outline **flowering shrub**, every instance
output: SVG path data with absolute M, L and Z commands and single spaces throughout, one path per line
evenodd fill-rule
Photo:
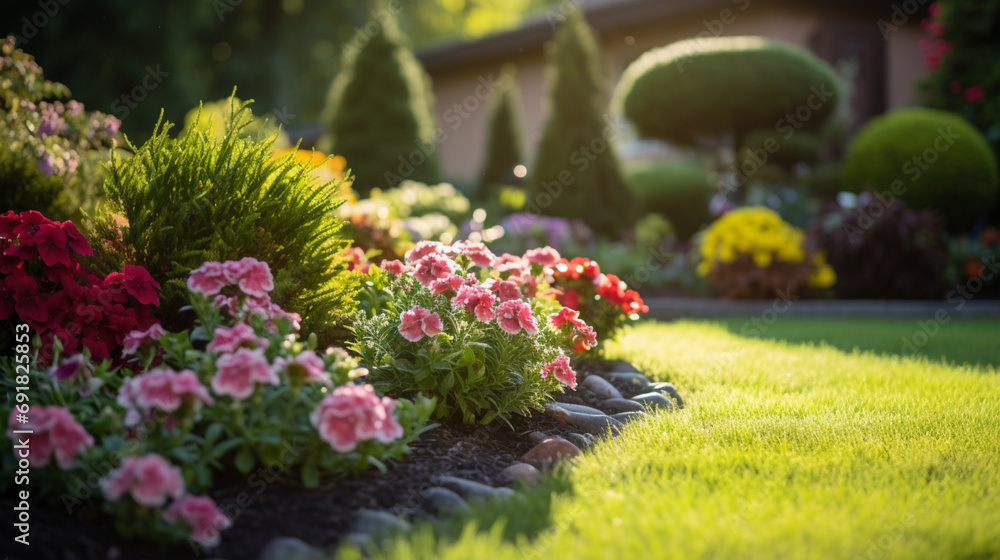
M 697 269 L 699 275 L 707 277 L 710 283 L 729 298 L 763 299 L 775 296 L 780 289 L 800 295 L 806 289 L 820 290 L 831 287 L 837 278 L 820 251 L 808 249 L 803 231 L 788 224 L 774 211 L 764 207 L 744 207 L 725 213 L 704 232 L 700 247 L 701 259 Z
M 557 291 L 557 299 L 565 307 L 579 311 L 582 319 L 594 327 L 599 342 L 608 339 L 628 320 L 637 319 L 640 314 L 648 313 L 648 308 L 637 291 L 628 288 L 627 284 L 614 274 L 602 274 L 598 262 L 582 257 L 577 257 L 570 260 L 562 258 L 553 263 L 553 285 Z M 594 344 L 584 344 L 584 350 L 589 350 Z
M 596 335 L 574 310 L 562 308 L 550 294 L 546 278 L 560 256 L 550 248 L 529 251 L 522 257 L 507 254 L 497 257 L 481 243 L 459 242 L 453 245 L 422 241 L 407 253 L 404 261 L 386 261 L 370 275 L 370 286 L 360 297 L 364 311 L 354 320 L 355 348 L 370 369 L 371 382 L 391 395 L 410 396 L 422 393 L 437 396 L 436 418 L 460 417 L 465 423 L 487 423 L 538 408 L 564 385 L 575 389 L 577 379 L 566 354 L 572 350 L 581 351 L 596 345 Z
M 214 474 L 232 467 L 245 474 L 262 466 L 300 477 L 307 486 L 317 485 L 319 475 L 353 473 L 403 457 L 433 411 L 433 399 L 397 400 L 378 396 L 371 384 L 355 384 L 367 373 L 340 348 L 318 351 L 315 335 L 303 340 L 297 336 L 299 317 L 281 309 L 269 300 L 275 281 L 267 264 L 250 259 L 204 263 L 188 277 L 190 308 L 198 318 L 192 330 L 173 334 L 156 328 L 131 332 L 119 358 L 129 367 L 113 368 L 110 359 L 96 365 L 84 355 L 68 358 L 55 349 L 55 366 L 31 371 L 27 405 L 13 409 L 13 399 L 0 407 L 8 421 L 7 438 L 13 444 L 13 430 L 31 429 L 32 482 L 38 477 L 45 501 L 98 514 L 90 495 L 102 496 L 104 511 L 123 535 L 168 540 L 190 539 L 198 545 L 212 546 L 230 522 L 204 493 L 212 488 Z M 25 375 L 16 375 L 13 362 L 3 359 L 1 383 L 10 395 L 16 385 L 29 385 Z M 5 480 L 12 480 L 16 457 L 5 441 L 1 462 Z M 90 488 L 82 481 L 97 471 L 101 483 Z
M 50 359 L 54 348 L 61 348 L 65 353 L 72 354 L 86 350 L 96 361 L 118 357 L 118 352 L 132 331 L 149 329 L 157 326 L 151 308 L 159 305 L 158 285 L 143 267 L 127 265 L 119 272 L 112 272 L 101 278 L 80 263 L 79 259 L 92 254 L 91 246 L 71 221 L 59 222 L 50 220 L 38 212 L 29 210 L 16 215 L 12 210 L 0 217 L 0 321 L 16 316 L 41 336 L 43 351 L 39 354 L 44 363 Z M 8 325 L 6 336 L 12 336 Z
M 92 209 L 100 194 L 99 162 L 106 159 L 121 122 L 114 117 L 97 112 L 86 112 L 82 103 L 74 100 L 59 101 L 70 96 L 64 85 L 45 80 L 41 69 L 31 56 L 14 47 L 16 40 L 11 36 L 0 42 L 0 163 L 0 190 L 4 195 L 6 209 L 23 210 L 34 209 L 61 219 L 79 219 L 81 206 Z

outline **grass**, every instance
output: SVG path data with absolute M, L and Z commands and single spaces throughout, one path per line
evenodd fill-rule
M 653 377 L 674 381 L 689 402 L 685 411 L 658 414 L 588 452 L 559 484 L 572 487 L 563 493 L 533 492 L 511 503 L 482 508 L 460 529 L 425 526 L 374 551 L 374 558 L 604 559 L 609 558 L 835 558 L 839 559 L 940 558 L 982 559 L 1000 557 L 1000 376 L 994 365 L 957 365 L 947 362 L 960 348 L 963 363 L 997 364 L 998 323 L 950 324 L 934 340 L 951 340 L 951 345 L 928 349 L 929 356 L 892 356 L 894 341 L 914 328 L 914 323 L 874 322 L 830 328 L 829 322 L 784 318 L 766 333 L 773 339 L 748 339 L 729 332 L 733 324 L 647 323 L 634 328 L 609 348 L 612 355 L 630 360 Z M 507 525 L 490 521 L 505 516 Z

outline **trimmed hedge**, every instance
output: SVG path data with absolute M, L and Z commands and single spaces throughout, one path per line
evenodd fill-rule
M 909 108 L 895 111 L 871 120 L 859 133 L 850 147 L 844 162 L 843 176 L 845 189 L 857 192 L 864 190 L 883 191 L 904 189 L 899 198 L 914 210 L 936 210 L 946 219 L 950 231 L 966 231 L 995 207 L 998 195 L 998 171 L 992 150 L 980 132 L 960 116 L 950 112 L 923 108 Z
M 667 218 L 679 240 L 684 240 L 689 238 L 713 220 L 709 210 L 709 202 L 714 192 L 707 169 L 697 165 L 685 163 L 668 163 L 633 170 L 629 175 L 629 181 L 633 190 L 639 198 L 643 212 L 661 214 Z
M 820 130 L 835 113 L 844 95 L 839 78 L 828 64 L 806 50 L 790 44 L 759 37 L 695 38 L 677 42 L 647 52 L 627 68 L 616 90 L 616 104 L 634 124 L 641 135 L 687 144 L 694 144 L 702 137 L 715 137 L 733 133 L 739 145 L 746 134 L 757 129 L 776 129 L 780 133 Z

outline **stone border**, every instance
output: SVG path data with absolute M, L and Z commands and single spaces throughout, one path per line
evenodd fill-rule
M 778 305 L 783 316 L 826 318 L 875 318 L 898 319 L 925 319 L 933 316 L 940 310 L 947 311 L 951 317 L 964 318 L 1000 318 L 1000 301 L 994 300 L 922 301 L 884 300 L 798 300 L 789 302 L 779 300 L 741 301 L 707 298 L 661 297 L 644 298 L 650 310 L 645 318 L 665 320 L 688 318 L 719 318 L 749 316 L 758 316 Z

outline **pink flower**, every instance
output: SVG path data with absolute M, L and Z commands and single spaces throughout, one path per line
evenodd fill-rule
M 198 406 L 202 403 L 210 404 L 214 402 L 207 390 L 201 383 L 195 372 L 186 369 L 176 372 L 164 366 L 139 375 L 126 382 L 119 391 L 119 402 L 129 408 L 138 408 L 147 413 L 155 408 L 170 413 L 174 412 L 186 404 Z
M 378 266 L 387 272 L 396 275 L 400 275 L 410 271 L 410 267 L 398 260 L 393 260 L 389 261 L 384 261 Z
M 419 341 L 425 335 L 430 336 L 434 336 L 440 333 L 442 329 L 442 323 L 439 315 L 421 307 L 416 306 L 409 310 L 401 313 L 400 318 L 401 323 L 398 329 L 404 338 L 412 342 Z
M 218 544 L 220 531 L 228 528 L 232 524 L 228 517 L 219 510 L 213 500 L 206 496 L 185 495 L 173 502 L 165 511 L 163 517 L 168 523 L 175 523 L 179 520 L 191 527 L 191 539 L 202 546 L 211 547 Z
M 158 507 L 163 505 L 168 497 L 177 498 L 183 493 L 184 485 L 180 469 L 172 466 L 162 456 L 152 453 L 142 456 L 130 456 L 125 458 L 121 466 L 113 471 L 99 483 L 106 498 L 113 503 L 117 501 L 128 491 L 136 503 L 146 507 Z
M 940 6 L 938 2 L 933 2 L 928 8 L 928 13 L 932 18 L 937 17 L 940 13 Z
M 480 267 L 489 267 L 496 257 L 483 243 L 475 242 L 460 241 L 453 246 L 457 251 L 467 257 L 476 265 Z
M 310 416 L 310 421 L 317 429 L 322 439 L 328 442 L 334 450 L 345 454 L 355 449 L 359 441 L 374 440 L 387 444 L 403 436 L 403 429 L 393 415 L 395 401 L 387 397 L 380 399 L 371 385 L 345 385 L 334 390 L 332 394 L 324 398 Z
M 217 371 L 211 382 L 212 390 L 219 395 L 228 395 L 237 400 L 244 400 L 254 393 L 255 383 L 278 385 L 279 380 L 275 373 L 271 370 L 262 350 L 251 350 L 244 348 L 239 348 L 235 353 L 222 355 L 216 362 Z
M 469 313 L 474 315 L 479 321 L 488 322 L 495 318 L 495 314 L 493 306 L 496 301 L 496 297 L 490 292 L 481 286 L 465 286 L 459 290 L 457 294 L 451 301 L 452 306 L 457 308 L 464 307 Z
M 543 366 L 541 372 L 541 377 L 546 378 L 551 375 L 564 384 L 575 390 L 577 385 L 575 371 L 571 368 L 569 359 L 566 355 L 561 355 L 553 361 Z
M 262 337 L 258 337 L 251 326 L 245 323 L 237 323 L 232 328 L 222 327 L 216 328 L 212 341 L 207 345 L 206 349 L 211 352 L 226 353 L 230 353 L 234 352 L 239 348 L 266 348 L 268 344 L 268 340 Z
M 449 291 L 456 291 L 465 285 L 465 279 L 458 275 L 453 275 L 448 277 L 435 280 L 430 284 L 430 290 L 435 295 L 439 295 Z
M 511 275 L 518 276 L 529 268 L 528 263 L 517 256 L 505 253 L 493 260 L 492 267 L 502 274 L 507 272 Z
M 522 293 L 515 282 L 504 280 L 493 282 L 490 287 L 491 291 L 498 295 L 501 301 L 504 302 L 515 300 L 522 300 Z
M 453 272 L 453 262 L 446 258 L 438 254 L 428 254 L 415 263 L 414 277 L 427 288 L 435 280 L 449 277 Z
M 946 54 L 951 50 L 951 46 L 949 42 L 943 39 L 937 39 L 934 43 L 934 49 L 940 54 Z
M 21 439 L 27 439 L 30 446 L 29 463 L 34 467 L 43 467 L 48 464 L 54 451 L 59 466 L 64 469 L 71 467 L 76 463 L 77 455 L 84 449 L 93 445 L 93 439 L 80 424 L 76 422 L 71 412 L 64 407 L 31 405 L 27 411 L 28 423 L 21 423 L 16 420 L 19 414 L 16 409 L 12 411 L 8 420 L 8 436 L 13 442 L 15 435 Z M 22 430 L 31 430 L 33 434 L 13 434 L 13 429 Z
M 125 336 L 122 345 L 123 345 L 122 356 L 124 357 L 136 355 L 140 347 L 149 346 L 155 341 L 159 340 L 163 335 L 167 334 L 160 324 L 154 324 L 145 330 L 134 330 Z
M 496 318 L 501 328 L 507 332 L 513 334 L 517 334 L 522 328 L 532 335 L 537 333 L 538 329 L 537 322 L 532 313 L 531 307 L 526 302 L 519 300 L 512 300 L 501 303 L 496 310 Z
M 260 298 L 265 296 L 274 289 L 273 276 L 267 263 L 259 261 L 251 257 L 246 257 L 238 261 L 227 261 L 223 266 L 226 277 L 230 284 L 237 284 L 241 291 L 248 295 Z
M 524 260 L 544 266 L 552 266 L 561 258 L 558 252 L 550 246 L 532 249 L 527 251 L 524 255 Z
M 326 367 L 324 361 L 313 350 L 304 350 L 292 359 L 281 357 L 276 358 L 274 362 L 274 368 L 276 371 L 287 370 L 290 376 L 301 380 L 318 382 L 329 386 L 332 382 L 326 372 Z
M 937 67 L 940 63 L 940 55 L 936 53 L 930 53 L 925 56 L 925 63 L 928 68 L 933 68 Z
M 200 292 L 208 296 L 217 294 L 228 282 L 226 279 L 222 264 L 218 262 L 209 261 L 191 272 L 187 281 L 187 285 L 190 290 Z
M 449 248 L 439 242 L 422 240 L 416 243 L 414 247 L 409 250 L 405 255 L 406 262 L 411 263 L 418 261 L 427 256 L 433 254 L 438 254 L 445 255 L 449 253 Z
M 977 102 L 981 100 L 985 97 L 985 92 L 981 85 L 975 85 L 977 86 L 972 86 L 966 89 L 964 93 L 964 97 L 965 101 L 970 102 Z

